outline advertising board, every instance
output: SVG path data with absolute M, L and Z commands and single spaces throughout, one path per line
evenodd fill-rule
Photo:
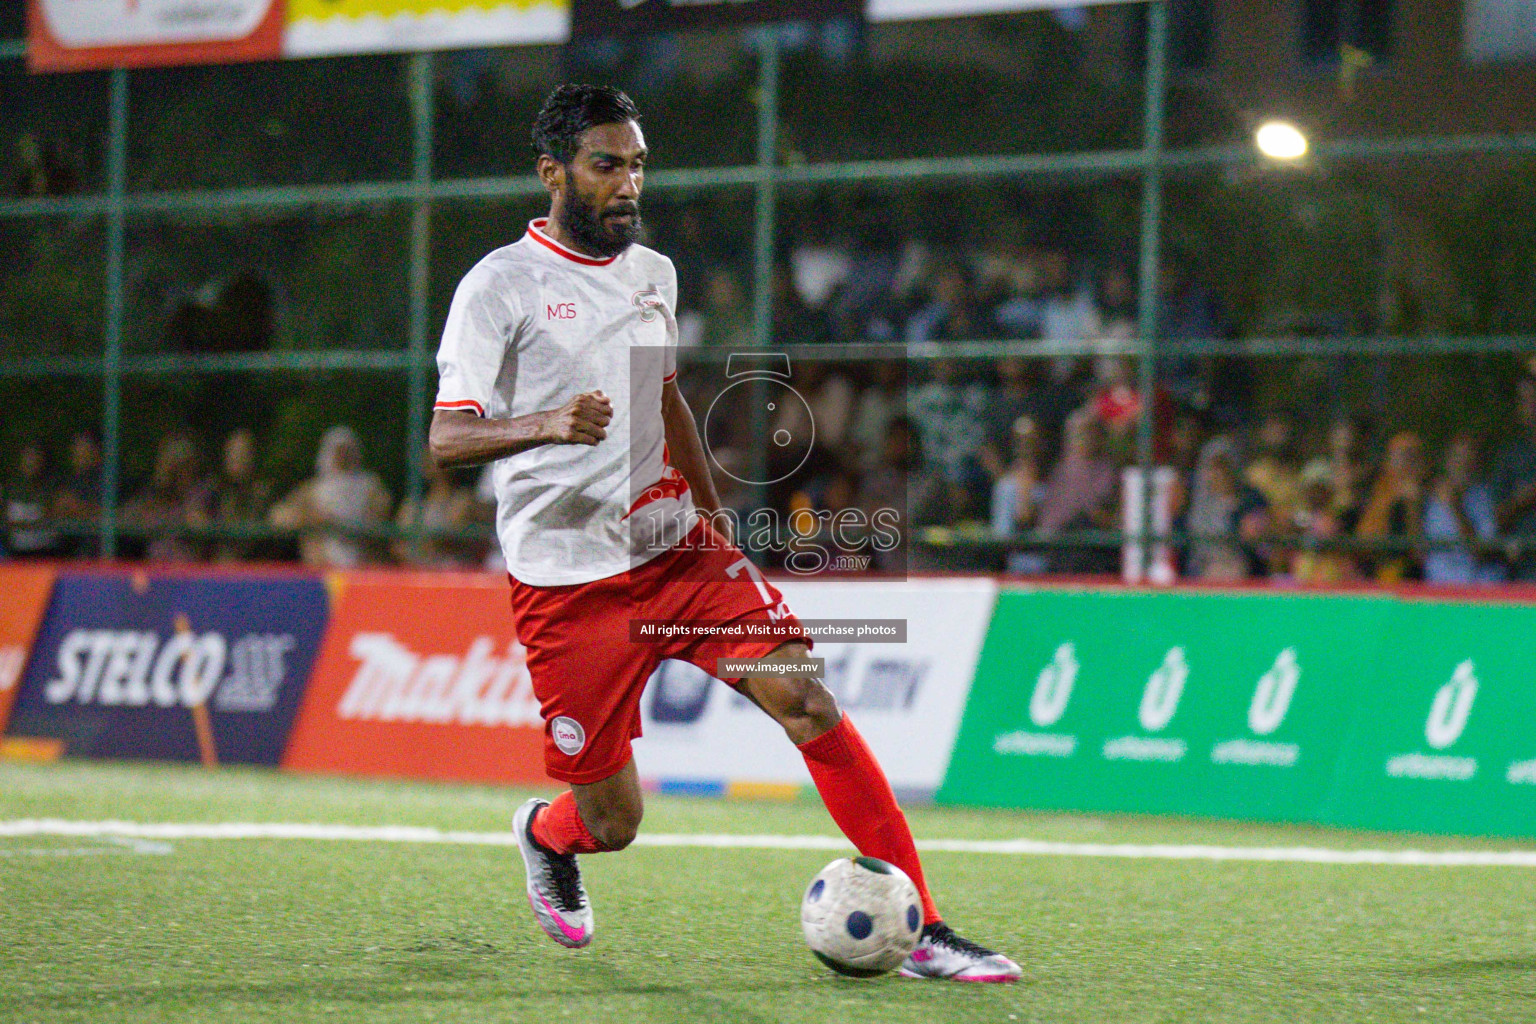
M 56 573 L 53 568 L 22 563 L 0 564 L 0 592 L 5 593 L 5 600 L 0 603 L 0 735 L 3 735 L 36 634 L 47 607 Z
M 173 574 L 60 572 L 14 705 L 9 731 L 14 735 L 62 740 L 69 755 L 275 764 L 279 760 L 326 622 L 327 599 L 323 583 L 316 578 Z
M 532 784 L 548 783 L 543 766 L 543 723 L 525 663 L 525 652 L 514 633 L 505 580 L 480 575 L 361 572 L 338 574 L 330 626 L 283 763 L 286 768 L 334 773 Z
M 775 581 L 801 620 L 906 620 L 905 643 L 817 642 L 811 654 L 826 661 L 826 683 L 875 751 L 898 793 L 931 795 L 943 778 L 996 593 L 996 583 L 988 579 L 962 580 L 919 579 L 902 583 Z M 799 785 L 810 783 L 802 757 L 777 724 L 743 697 L 686 662 L 665 662 L 652 678 L 642 704 L 644 737 L 635 743 L 636 764 L 643 779 L 677 788 L 702 785 L 728 789 L 731 783 Z

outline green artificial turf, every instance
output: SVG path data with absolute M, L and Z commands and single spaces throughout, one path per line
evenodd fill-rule
M 1007 951 L 1026 968 L 1021 984 L 999 986 L 834 977 L 812 959 L 799 936 L 798 895 L 830 852 L 643 847 L 582 860 L 598 921 L 594 945 L 574 953 L 552 944 L 537 928 L 523 898 L 520 860 L 507 847 L 261 839 L 169 841 L 158 854 L 104 839 L 0 837 L 0 1021 L 215 1022 L 361 1021 L 867 1022 L 1436 1021 L 1536 1022 L 1536 869 L 1349 866 L 931 853 L 924 860 L 941 905 L 960 932 Z M 523 793 L 489 788 L 298 777 L 263 771 L 69 762 L 52 766 L 0 765 L 0 821 L 39 817 L 150 822 L 305 822 L 503 831 Z M 1283 826 L 915 808 L 909 814 L 919 838 L 1030 838 L 1068 841 L 1496 849 L 1519 844 L 1372 835 Z M 816 802 L 751 803 L 655 797 L 650 800 L 644 832 L 835 834 Z

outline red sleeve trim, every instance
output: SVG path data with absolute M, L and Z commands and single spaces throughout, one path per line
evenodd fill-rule
M 665 383 L 671 382 L 675 380 L 678 373 L 674 370 L 673 372 L 664 376 L 663 381 Z
M 466 399 L 456 401 L 435 403 L 434 410 L 472 411 L 484 419 L 485 413 L 484 409 L 476 400 Z

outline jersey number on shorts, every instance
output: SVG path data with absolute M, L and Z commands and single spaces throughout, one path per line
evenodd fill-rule
M 729 565 L 726 570 L 727 575 L 734 579 L 739 577 L 743 571 L 748 575 L 761 596 L 767 609 L 770 621 L 777 622 L 789 616 L 790 612 L 785 601 L 777 601 L 777 606 L 764 578 L 759 569 L 749 559 L 743 558 Z

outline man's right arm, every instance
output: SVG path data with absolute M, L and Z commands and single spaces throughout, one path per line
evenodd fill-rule
M 595 445 L 606 438 L 606 428 L 612 417 L 612 404 L 600 390 L 579 394 L 558 409 L 542 411 L 511 419 L 487 419 L 470 412 L 443 409 L 435 410 L 429 429 L 429 446 L 436 463 L 443 468 L 475 465 L 495 461 L 546 444 L 576 444 Z

